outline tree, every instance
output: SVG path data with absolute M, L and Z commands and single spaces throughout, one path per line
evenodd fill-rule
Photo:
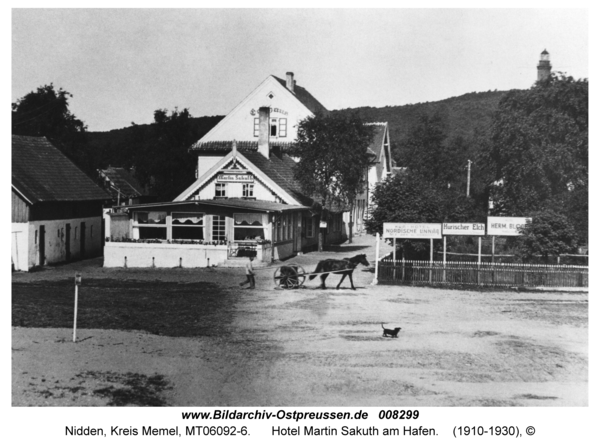
M 537 82 L 530 90 L 510 91 L 504 96 L 493 119 L 490 143 L 483 158 L 491 171 L 496 182 L 492 198 L 497 205 L 494 212 L 512 215 L 527 215 L 540 210 L 553 209 L 566 215 L 563 207 L 571 201 L 571 197 L 582 197 L 579 191 L 587 191 L 588 175 L 588 79 L 575 80 L 571 77 L 554 74 L 546 80 Z M 580 217 L 578 227 L 582 225 Z
M 38 88 L 36 92 L 32 91 L 12 104 L 12 133 L 16 135 L 31 136 L 42 136 L 46 137 L 67 156 L 81 168 L 89 174 L 93 169 L 94 162 L 88 158 L 84 150 L 85 140 L 85 133 L 87 128 L 83 122 L 75 117 L 69 110 L 69 99 L 73 95 L 59 87 L 57 91 L 52 83 Z
M 372 156 L 367 149 L 373 138 L 373 127 L 365 124 L 355 115 L 348 116 L 338 113 L 333 113 L 326 115 L 316 115 L 301 121 L 298 128 L 298 136 L 292 154 L 300 159 L 295 168 L 295 178 L 302 186 L 304 193 L 310 196 L 317 196 L 324 211 L 334 203 L 350 209 L 349 240 L 352 241 L 353 224 L 352 217 L 356 197 L 364 191 L 368 166 L 372 161 Z M 322 242 L 320 241 L 318 250 L 322 250 Z
M 577 233 L 567 217 L 558 213 L 551 211 L 542 211 L 532 215 L 532 221 L 526 225 L 523 230 L 523 236 L 518 238 L 517 247 L 518 252 L 524 260 L 530 260 L 537 256 L 541 256 L 546 263 L 550 256 L 556 256 L 563 254 L 576 253 L 578 245 Z
M 384 222 L 427 223 L 438 223 L 446 221 L 465 221 L 470 214 L 469 206 L 471 202 L 463 196 L 455 200 L 455 191 L 437 188 L 431 180 L 424 178 L 418 173 L 409 172 L 405 175 L 398 175 L 387 179 L 376 186 L 373 192 L 371 201 L 372 205 L 369 219 L 364 223 L 369 234 L 382 233 Z M 401 249 L 410 255 L 418 257 L 426 253 L 429 246 L 429 241 L 411 240 L 403 242 Z
M 180 111 L 176 109 L 170 113 L 164 109 L 154 111 L 154 122 L 150 129 L 149 134 L 145 132 L 146 138 L 135 154 L 134 167 L 139 181 L 146 185 L 152 185 L 158 201 L 171 201 L 195 180 L 195 170 L 197 158 L 187 150 L 196 140 L 196 134 L 192 118 L 187 108 Z

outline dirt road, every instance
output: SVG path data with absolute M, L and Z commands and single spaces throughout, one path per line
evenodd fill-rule
M 271 270 L 260 271 L 257 290 L 242 292 L 236 284 L 244 278 L 241 269 L 227 271 L 103 269 L 94 260 L 39 272 L 12 276 L 25 297 L 38 281 L 60 281 L 77 270 L 84 272 L 84 280 L 110 278 L 115 284 L 111 293 L 128 295 L 122 285 L 137 280 L 136 284 L 169 281 L 192 286 L 203 280 L 217 286 L 219 299 L 211 304 L 213 326 L 205 324 L 203 335 L 191 337 L 157 335 L 144 331 L 107 330 L 98 328 L 81 328 L 78 343 L 72 344 L 69 326 L 55 328 L 13 327 L 13 405 L 107 405 L 111 400 L 108 388 L 146 395 L 157 400 L 131 401 L 135 405 L 212 406 L 584 406 L 588 404 L 588 294 L 557 293 L 478 292 L 391 286 L 370 286 L 373 274 L 358 267 L 355 276 L 356 292 L 343 283 L 341 290 L 319 290 L 316 278 L 300 290 L 274 290 Z M 373 260 L 372 246 L 359 240 L 351 247 L 342 247 L 348 255 L 365 251 Z M 310 269 L 323 254 L 310 254 L 293 259 Z M 381 322 L 388 327 L 403 327 L 397 338 L 382 338 Z M 135 305 L 144 306 L 143 291 Z M 180 324 L 201 324 L 192 318 Z M 329 278 L 328 285 L 333 288 L 338 282 Z M 157 287 L 154 296 L 164 293 Z

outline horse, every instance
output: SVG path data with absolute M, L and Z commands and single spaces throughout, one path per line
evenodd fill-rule
M 343 275 L 336 289 L 338 289 L 345 278 L 348 276 L 350 280 L 352 290 L 356 290 L 353 284 L 352 275 L 353 271 L 358 264 L 361 264 L 365 266 L 369 266 L 369 263 L 366 258 L 366 254 L 360 254 L 350 258 L 345 258 L 341 260 L 331 259 L 322 260 L 318 263 L 314 272 L 309 276 L 309 280 L 314 279 L 321 272 L 327 272 L 320 275 L 321 277 L 321 288 L 326 290 L 325 281 L 331 271 L 339 275 Z

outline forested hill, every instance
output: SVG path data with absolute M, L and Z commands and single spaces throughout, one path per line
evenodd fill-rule
M 473 92 L 439 101 L 404 105 L 400 106 L 389 106 L 377 108 L 373 107 L 364 107 L 344 109 L 340 112 L 357 112 L 362 119 L 367 122 L 388 122 L 390 131 L 390 137 L 393 147 L 396 146 L 406 138 L 409 132 L 415 125 L 419 116 L 439 114 L 445 124 L 445 130 L 449 139 L 459 136 L 468 139 L 478 131 L 484 131 L 490 123 L 493 112 L 497 109 L 498 103 L 506 91 L 490 91 L 481 93 Z
M 476 131 L 486 129 L 490 122 L 492 114 L 496 109 L 501 97 L 507 92 L 501 91 L 473 92 L 439 101 L 396 106 L 351 108 L 340 110 L 343 114 L 356 112 L 365 122 L 389 122 L 392 145 L 396 146 L 402 142 L 416 123 L 419 116 L 439 114 L 445 124 L 448 138 L 459 136 L 469 139 Z M 140 140 L 144 140 L 152 134 L 151 130 L 154 124 L 144 124 L 103 132 L 87 132 L 89 148 L 101 151 L 113 165 L 121 165 L 131 158 L 130 150 L 134 150 L 139 144 Z M 193 123 L 191 131 L 195 142 L 203 136 L 224 117 L 221 116 L 190 118 Z
M 152 124 L 143 124 L 139 125 L 135 124 L 129 127 L 101 132 L 96 132 L 90 131 L 86 132 L 87 138 L 87 146 L 89 150 L 96 150 L 104 153 L 106 165 L 131 167 L 131 160 L 135 159 L 133 152 L 139 149 L 144 142 L 155 137 L 154 129 L 156 124 Z M 224 116 L 206 116 L 204 117 L 190 118 L 191 126 L 186 131 L 188 134 L 188 138 L 194 142 L 200 139 L 218 123 Z

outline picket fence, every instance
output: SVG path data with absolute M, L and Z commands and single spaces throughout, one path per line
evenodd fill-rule
M 400 260 L 384 259 L 379 260 L 378 269 L 378 282 L 383 283 L 420 284 L 446 284 L 503 287 L 588 287 L 588 266 L 560 265 L 488 263 L 466 262 L 439 262 Z

